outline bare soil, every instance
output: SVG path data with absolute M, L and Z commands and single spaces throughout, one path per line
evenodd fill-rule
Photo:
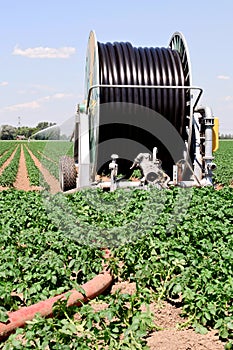
M 32 186 L 30 184 L 27 169 L 26 165 L 24 152 L 23 147 L 23 145 L 21 145 L 21 152 L 20 156 L 18 172 L 17 175 L 16 180 L 14 183 L 14 188 L 16 188 L 20 190 L 29 191 L 34 190 L 38 190 L 42 189 L 40 187 Z
M 187 328 L 180 330 L 178 329 L 178 325 L 182 325 L 186 321 L 181 316 L 182 308 L 177 308 L 166 302 L 163 302 L 161 307 L 159 307 L 155 304 L 152 303 L 151 310 L 154 316 L 155 323 L 157 327 L 162 329 L 158 331 L 155 331 L 148 337 L 147 342 L 148 345 L 151 350 L 207 350 L 224 350 L 224 343 L 218 339 L 218 335 L 216 330 L 211 330 L 206 334 L 204 335 L 196 333 L 193 328 Z
M 203 335 L 196 333 L 191 327 L 185 327 L 185 323 L 188 320 L 181 316 L 182 312 L 182 309 L 171 304 L 165 301 L 158 303 L 153 301 L 150 305 L 150 310 L 154 318 L 155 327 L 155 331 L 151 332 L 147 339 L 147 344 L 151 350 L 223 350 L 225 344 L 219 340 L 218 335 L 216 330 L 210 330 L 207 334 Z M 110 292 L 113 293 L 119 290 L 123 293 L 133 294 L 136 290 L 136 284 L 125 281 L 124 282 L 120 282 L 113 285 Z M 107 307 L 107 303 L 96 303 L 92 301 L 93 308 L 97 311 Z M 179 326 L 183 324 L 184 328 L 185 329 L 179 330 Z

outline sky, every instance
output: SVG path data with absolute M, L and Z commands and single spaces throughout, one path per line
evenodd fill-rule
M 233 133 L 233 0 L 197 0 L 192 2 L 185 0 L 119 0 L 115 1 L 107 0 L 88 0 L 84 1 L 76 0 L 0 0 L 0 124 L 36 126 L 38 122 L 45 121 L 54 122 L 60 124 L 75 114 L 77 105 L 83 101 L 84 91 L 85 63 L 88 38 L 91 30 L 96 32 L 97 40 L 101 42 L 130 41 L 134 46 L 167 47 L 172 34 L 177 31 L 182 32 L 186 39 L 188 45 L 191 61 L 193 84 L 204 89 L 204 93 L 200 103 L 211 107 L 215 116 L 220 118 L 220 133 Z

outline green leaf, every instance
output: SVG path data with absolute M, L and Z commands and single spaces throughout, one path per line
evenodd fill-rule
M 6 310 L 4 310 L 6 309 L 0 306 L 0 322 L 5 323 L 8 321 L 9 317 Z
M 196 332 L 202 334 L 203 334 L 203 335 L 208 333 L 208 329 L 200 324 L 196 324 L 198 325 L 194 325 L 196 326 L 194 327 Z
M 229 335 L 229 333 L 226 327 L 224 327 L 220 329 L 219 336 L 224 339 L 227 339 Z

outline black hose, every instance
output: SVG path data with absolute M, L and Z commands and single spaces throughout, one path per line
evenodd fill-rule
M 140 48 L 133 47 L 130 43 L 117 42 L 108 44 L 98 43 L 99 61 L 99 74 L 100 84 L 127 85 L 142 85 L 149 86 L 153 85 L 172 86 L 179 86 L 187 84 L 187 80 L 185 77 L 187 70 L 182 63 L 182 58 L 178 52 L 169 48 Z M 136 139 L 143 144 L 147 144 L 147 141 L 139 137 L 140 132 L 137 128 L 133 128 L 133 124 L 129 126 L 105 127 L 100 125 L 108 123 L 101 120 L 101 105 L 113 102 L 125 102 L 146 107 L 164 116 L 176 129 L 184 140 L 188 139 L 186 128 L 188 126 L 187 111 L 187 105 L 190 98 L 190 91 L 184 89 L 180 89 L 128 88 L 110 88 L 102 87 L 100 90 L 100 118 L 99 143 L 109 139 L 119 138 L 123 133 L 125 138 L 132 139 Z M 163 162 L 169 158 L 163 148 L 163 154 L 159 154 Z M 156 144 L 148 145 L 151 151 Z M 104 168 L 99 165 L 101 172 Z M 116 124 L 115 120 L 112 124 Z

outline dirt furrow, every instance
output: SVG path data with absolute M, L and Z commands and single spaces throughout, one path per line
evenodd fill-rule
M 14 187 L 19 190 L 29 191 L 34 190 L 41 190 L 41 188 L 36 186 L 31 186 L 30 183 L 27 170 L 25 157 L 23 147 L 23 145 L 21 145 L 21 152 L 20 156 L 19 165 L 18 171 L 16 179 L 14 183 Z
M 60 192 L 60 187 L 59 182 L 42 164 L 38 159 L 31 151 L 26 145 L 26 147 L 29 153 L 35 164 L 41 172 L 45 180 L 48 184 L 50 187 L 50 192 L 53 194 Z
M 23 145 L 21 145 L 21 150 L 19 164 L 18 171 L 15 182 L 13 183 L 14 187 L 20 190 L 30 191 L 30 184 L 29 182 L 27 170 L 25 160 L 23 149 Z

